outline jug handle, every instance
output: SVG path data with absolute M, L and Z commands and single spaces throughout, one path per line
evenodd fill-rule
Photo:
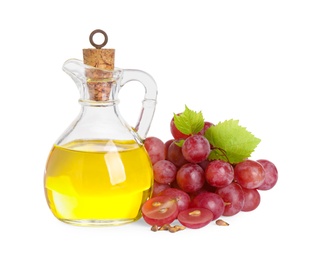
M 128 82 L 133 81 L 138 81 L 143 85 L 145 89 L 145 93 L 144 98 L 142 102 L 142 107 L 138 121 L 135 127 L 136 132 L 137 132 L 141 139 L 145 139 L 149 130 L 155 112 L 157 96 L 158 91 L 157 90 L 157 86 L 155 81 L 149 74 L 145 72 L 140 70 L 128 69 L 123 69 L 123 76 L 121 82 L 121 88 Z

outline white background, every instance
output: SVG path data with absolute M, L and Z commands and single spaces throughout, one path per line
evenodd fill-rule
M 0 111 L 1 115 L 0 222 L 0 259 L 141 259 L 233 259 L 313 259 L 313 173 L 313 107 L 314 63 L 314 2 L 301 0 L 225 1 L 123 1 L 119 0 L 105 1 L 59 1 L 1 1 L 0 8 L 1 40 L 0 44 L 1 92 Z M 271 190 L 261 193 L 262 199 L 260 206 L 253 212 L 242 213 L 225 219 L 230 223 L 230 227 L 219 227 L 212 223 L 205 228 L 174 233 L 162 232 L 153 233 L 142 220 L 125 226 L 104 228 L 83 228 L 70 226 L 55 219 L 46 205 L 43 187 L 43 173 L 47 157 L 52 144 L 79 112 L 78 91 L 74 83 L 62 70 L 63 63 L 70 58 L 82 59 L 82 49 L 91 47 L 88 40 L 89 35 L 93 29 L 104 29 L 110 38 L 106 47 L 116 49 L 116 67 L 144 70 L 153 76 L 158 86 L 158 104 L 149 135 L 156 136 L 165 141 L 171 138 L 169 124 L 173 113 L 182 112 L 185 104 L 193 110 L 202 111 L 206 120 L 216 123 L 228 119 L 238 119 L 240 123 L 262 141 L 252 155 L 253 159 L 265 158 L 275 162 L 279 172 L 278 184 Z M 130 98 L 140 87 L 135 84 L 121 91 L 121 111 L 130 124 L 136 122 L 142 94 Z

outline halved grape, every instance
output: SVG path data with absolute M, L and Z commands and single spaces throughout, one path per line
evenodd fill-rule
M 180 223 L 186 227 L 193 229 L 196 229 L 201 228 L 209 224 L 213 219 L 213 213 L 209 210 L 205 208 L 189 208 L 187 209 L 182 211 L 178 214 L 177 218 Z
M 178 209 L 178 205 L 176 199 L 174 199 L 170 196 L 158 196 L 151 198 L 144 203 L 141 209 L 142 210 L 142 214 L 144 221 L 150 225 L 154 225 L 161 226 L 165 224 L 169 224 L 173 222 L 177 217 L 179 212 Z

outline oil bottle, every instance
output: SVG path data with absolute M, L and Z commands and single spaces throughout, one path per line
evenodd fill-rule
M 96 30 L 91 33 L 89 38 L 90 42 L 95 48 L 83 49 L 83 61 L 76 59 L 69 59 L 63 65 L 63 70 L 73 79 L 80 93 L 79 103 L 81 107 L 79 114 L 74 120 L 54 143 L 48 156 L 44 174 L 44 189 L 47 202 L 51 211 L 56 218 L 63 222 L 80 226 L 109 226 L 126 224 L 138 220 L 141 216 L 141 206 L 152 195 L 153 171 L 149 156 L 143 144 L 148 132 L 155 112 L 157 93 L 157 86 L 153 78 L 146 72 L 139 70 L 116 68 L 114 64 L 115 50 L 102 48 L 107 44 L 108 36 L 103 30 Z M 122 117 L 119 110 L 119 100 L 118 96 L 122 86 L 133 80 L 140 82 L 145 91 L 141 112 L 137 123 L 133 128 Z M 97 32 L 104 36 L 104 42 L 98 46 L 92 39 Z

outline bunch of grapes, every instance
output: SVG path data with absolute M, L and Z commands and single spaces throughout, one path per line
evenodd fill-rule
M 153 165 L 154 181 L 152 197 L 142 205 L 142 218 L 151 226 L 160 226 L 171 223 L 176 220 L 186 227 L 195 229 L 203 227 L 212 221 L 217 220 L 222 216 L 232 216 L 242 211 L 246 212 L 255 210 L 261 202 L 260 190 L 268 190 L 274 187 L 278 178 L 278 172 L 276 166 L 270 161 L 265 159 L 255 160 L 248 159 L 235 163 L 220 159 L 208 159 L 210 154 L 215 148 L 204 135 L 207 129 L 213 126 L 213 123 L 205 121 L 203 129 L 197 133 L 188 135 L 180 132 L 174 123 L 174 117 L 170 123 L 170 130 L 173 138 L 165 142 L 154 136 L 149 137 L 145 140 L 144 144 Z

